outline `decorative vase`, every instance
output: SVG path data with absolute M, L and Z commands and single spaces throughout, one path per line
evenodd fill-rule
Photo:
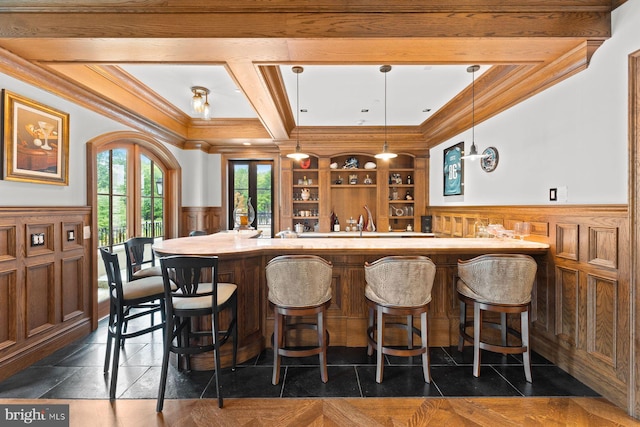
M 366 210 L 368 218 L 367 221 L 366 230 L 371 232 L 376 231 L 376 228 L 374 223 L 372 214 L 370 210 L 366 204 L 364 207 L 365 211 Z
M 255 219 L 255 211 L 251 203 L 251 199 L 250 197 L 245 201 L 244 196 L 240 195 L 237 199 L 236 207 L 235 207 L 233 212 L 234 224 L 234 230 L 246 229 L 250 229 Z
M 309 200 L 310 196 L 310 190 L 307 188 L 303 188 L 301 191 L 301 197 L 303 201 L 305 201 Z

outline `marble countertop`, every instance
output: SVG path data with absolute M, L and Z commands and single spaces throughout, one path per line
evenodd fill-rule
M 165 240 L 154 244 L 153 249 L 161 254 L 220 255 L 230 254 L 267 253 L 283 254 L 287 252 L 304 252 L 325 251 L 348 252 L 353 251 L 357 253 L 388 251 L 398 253 L 404 250 L 408 252 L 441 253 L 485 253 L 509 251 L 531 253 L 545 253 L 549 248 L 549 244 L 512 239 L 482 238 L 400 238 L 390 237 L 368 238 L 353 237 L 335 238 L 292 238 L 286 239 L 252 238 L 252 234 L 228 233 L 218 233 L 213 235 L 187 237 Z
M 339 232 L 329 232 L 325 233 L 315 232 L 308 232 L 298 233 L 298 237 L 305 238 L 334 238 L 357 237 L 369 238 L 392 237 L 398 238 L 399 237 L 435 237 L 434 233 L 409 232 L 405 231 L 393 232 L 371 232 L 363 231 L 360 237 L 360 232 L 356 231 L 351 232 L 341 231 Z

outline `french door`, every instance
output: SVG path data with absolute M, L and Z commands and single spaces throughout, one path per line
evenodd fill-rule
M 229 216 L 229 230 L 235 227 L 233 211 L 237 200 L 250 201 L 255 213 L 254 221 L 249 226 L 262 231 L 262 237 L 272 237 L 274 224 L 273 217 L 273 162 L 269 160 L 229 160 L 229 204 L 228 208 Z
M 137 236 L 160 238 L 164 237 L 164 216 L 165 204 L 163 192 L 163 182 L 164 170 L 151 154 L 135 144 L 125 144 L 103 150 L 97 154 L 97 198 L 98 246 L 107 248 L 111 251 L 130 237 Z

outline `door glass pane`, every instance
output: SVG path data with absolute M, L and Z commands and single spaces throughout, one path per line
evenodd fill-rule
M 116 149 L 112 151 L 112 186 L 111 186 L 113 194 L 122 195 L 127 195 L 127 149 Z
M 127 183 L 126 179 L 127 173 L 127 149 L 115 149 L 101 152 L 97 154 L 97 172 L 98 204 L 97 208 L 98 236 L 99 245 L 107 247 L 112 250 L 113 246 L 123 242 L 123 236 L 127 236 Z
M 113 204 L 112 209 L 112 227 L 113 245 L 124 243 L 127 238 L 127 223 L 126 219 L 127 203 L 127 196 L 113 196 L 112 199 Z
M 248 200 L 249 194 L 249 164 L 234 164 L 234 180 L 233 184 L 234 192 L 234 208 L 240 199 Z
M 98 195 L 97 199 L 98 207 L 98 247 L 109 247 L 109 241 L 110 229 L 109 225 L 110 215 L 110 199 L 109 195 Z
M 150 197 L 152 192 L 151 177 L 151 167 L 152 163 L 150 159 L 144 155 L 140 155 L 141 168 L 141 172 L 140 176 L 141 180 L 141 197 Z
M 110 163 L 110 151 L 103 151 L 97 155 L 97 188 L 98 194 L 108 194 L 110 187 L 109 177 Z
M 154 237 L 163 237 L 164 235 L 164 179 L 163 171 L 154 163 L 153 165 L 152 184 L 154 191 L 154 207 L 153 211 L 154 227 Z
M 164 237 L 163 214 L 164 210 L 163 209 L 164 201 L 160 198 L 156 198 L 154 201 L 154 208 L 153 212 L 154 224 L 154 237 Z
M 264 237 L 271 237 L 272 221 L 272 168 L 271 164 L 257 164 L 257 180 L 256 191 L 257 199 L 254 205 L 256 209 L 257 223 L 257 228 L 262 231 Z

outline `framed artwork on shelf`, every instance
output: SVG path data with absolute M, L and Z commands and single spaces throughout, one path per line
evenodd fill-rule
M 464 148 L 464 142 L 460 142 L 444 150 L 443 163 L 443 195 L 446 196 L 462 195 L 464 190 L 464 178 L 462 157 Z
M 3 124 L 2 177 L 7 180 L 58 185 L 68 185 L 69 143 L 69 115 L 53 108 L 3 89 Z

